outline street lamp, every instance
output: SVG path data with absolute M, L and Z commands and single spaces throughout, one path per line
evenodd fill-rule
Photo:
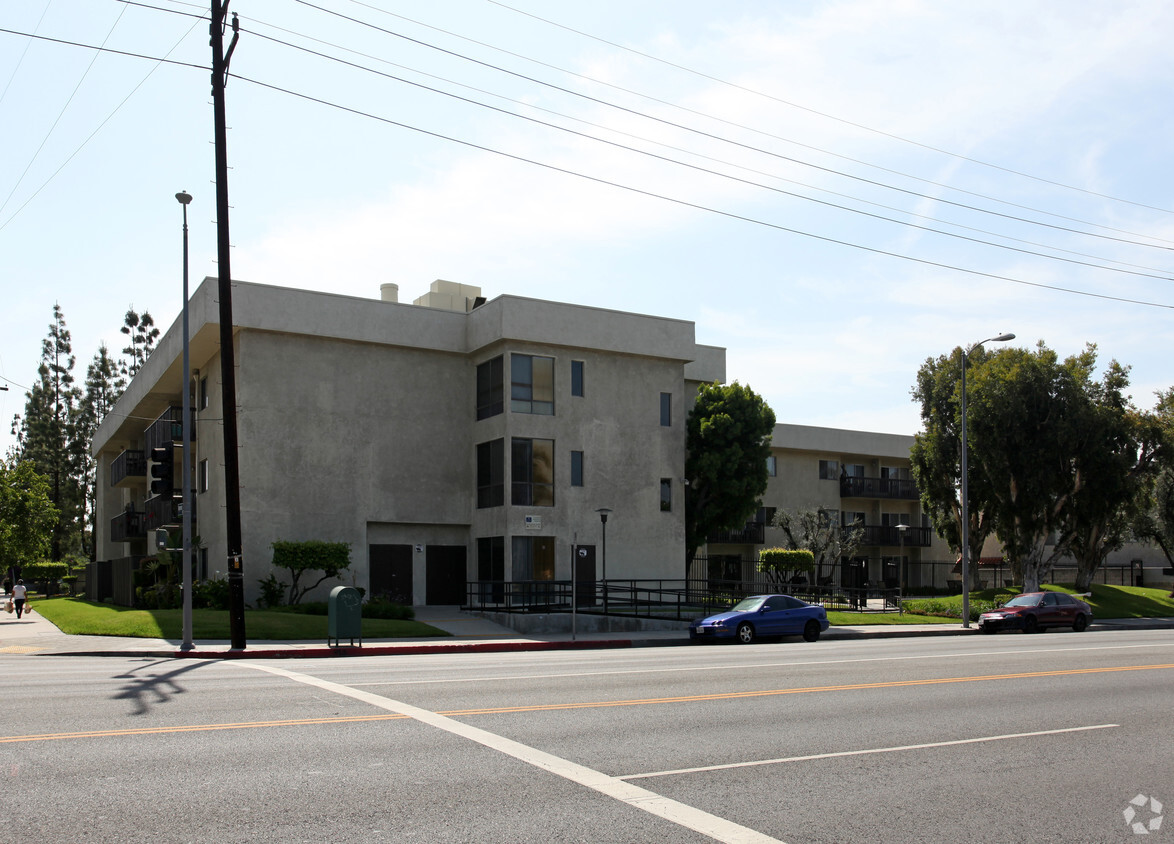
M 182 362 L 181 384 L 182 406 L 182 531 L 183 577 L 182 640 L 181 651 L 194 649 L 192 638 L 192 572 L 191 549 L 192 532 L 191 521 L 191 413 L 189 389 L 190 385 L 189 316 L 188 241 L 187 207 L 193 197 L 184 190 L 174 195 L 183 208 L 183 249 Z
M 968 467 L 966 374 L 969 354 L 987 342 L 1003 342 L 1015 339 L 1015 333 L 1006 333 L 977 342 L 962 351 L 961 392 L 961 481 L 960 486 L 961 508 L 961 529 L 960 533 L 961 555 L 962 604 L 963 628 L 969 628 L 969 524 L 968 499 Z
M 903 541 L 905 533 L 910 526 L 902 523 L 895 526 L 898 532 L 899 542 L 899 556 L 898 560 L 899 566 L 899 580 L 902 596 L 906 586 L 906 567 L 903 552 Z
M 606 527 L 608 516 L 613 511 L 609 508 L 600 508 L 596 511 L 600 516 L 601 520 L 602 538 L 602 556 L 601 560 L 604 613 L 606 617 L 608 610 L 607 578 L 606 575 Z

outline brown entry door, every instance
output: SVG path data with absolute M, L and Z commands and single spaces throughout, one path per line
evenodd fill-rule
M 463 605 L 466 601 L 467 575 L 465 546 L 451 546 L 429 545 L 426 550 L 426 604 L 431 605 Z
M 379 597 L 408 606 L 413 606 L 412 559 L 412 549 L 410 545 L 380 544 L 369 545 L 369 577 L 370 597 Z

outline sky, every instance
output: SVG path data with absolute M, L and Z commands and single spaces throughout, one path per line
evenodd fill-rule
M 1101 359 L 1131 366 L 1133 401 L 1148 409 L 1155 391 L 1174 386 L 1169 360 L 1174 318 L 1174 114 L 1168 105 L 1174 85 L 1174 4 L 1161 0 L 942 3 L 929 0 L 566 2 L 562 0 L 231 0 L 241 26 L 226 88 L 232 275 L 239 280 L 378 299 L 381 283 L 397 283 L 401 302 L 412 302 L 437 278 L 478 286 L 487 298 L 509 294 L 693 321 L 697 342 L 727 349 L 727 380 L 747 384 L 768 401 L 779 422 L 906 434 L 922 427 L 910 389 L 924 361 L 1008 331 L 1027 349 L 1042 341 L 1065 357 L 1095 342 Z M 0 385 L 0 454 L 14 443 L 8 429 L 34 380 L 56 302 L 71 334 L 78 382 L 102 342 L 118 358 L 127 308 L 149 312 L 166 330 L 182 307 L 182 212 L 174 193 L 189 191 L 191 285 L 218 273 L 207 4 L 164 0 L 26 0 L 0 7 Z

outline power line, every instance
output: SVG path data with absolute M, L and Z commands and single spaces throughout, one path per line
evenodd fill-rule
M 740 221 L 825 242 L 934 267 L 1031 287 L 1099 299 L 1166 309 L 1174 309 L 1174 305 L 1097 293 L 1041 283 L 953 265 L 881 249 L 797 229 L 718 209 L 582 173 L 519 155 L 421 128 L 259 80 L 234 73 L 232 77 L 253 85 L 315 103 L 348 113 L 517 161 L 644 196 Z
M 953 152 L 820 111 L 735 83 L 696 70 L 579 30 L 510 6 L 497 0 L 487 0 L 492 4 L 508 10 L 585 37 L 732 88 L 756 95 L 821 117 L 886 137 L 930 151 L 1024 178 L 1113 201 L 1164 213 L 1174 213 L 1169 209 L 1149 205 L 1052 180 Z
M 878 220 L 991 247 L 1108 271 L 1153 278 L 1165 281 L 1174 281 L 1171 276 L 1107 266 L 997 243 L 881 215 L 756 182 L 616 142 L 601 138 L 474 100 L 454 93 L 445 91 L 317 51 L 274 38 L 252 30 L 244 30 L 254 36 L 348 66 L 513 117 L 614 147 L 700 172 L 847 212 L 858 214 Z

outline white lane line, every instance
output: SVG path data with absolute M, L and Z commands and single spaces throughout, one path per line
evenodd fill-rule
M 1113 728 L 1121 726 L 1114 724 L 1102 724 L 1078 727 L 992 736 L 909 745 L 836 752 L 707 766 L 625 775 L 617 778 L 625 781 L 639 779 L 705 772 L 806 761 L 937 748 L 996 741 L 1052 735 Z
M 578 764 L 447 717 L 395 700 L 308 675 L 266 664 L 233 660 L 234 665 L 266 672 L 355 699 L 387 711 L 394 712 L 467 739 L 589 788 L 633 807 L 728 844 L 784 844 L 779 840 L 719 817 Z
M 1051 654 L 1078 653 L 1091 651 L 1145 649 L 1156 647 L 1174 647 L 1174 642 L 1118 646 L 1099 646 L 1027 649 L 1019 651 L 990 651 L 859 658 L 736 664 L 725 663 L 705 666 L 684 666 L 577 672 L 449 677 L 415 680 L 377 680 L 348 684 L 352 687 L 445 684 L 563 678 L 685 673 L 720 671 L 727 674 L 735 670 L 758 670 L 772 668 L 792 668 L 863 663 L 912 661 L 1034 654 Z M 368 670 L 387 670 L 381 668 Z

